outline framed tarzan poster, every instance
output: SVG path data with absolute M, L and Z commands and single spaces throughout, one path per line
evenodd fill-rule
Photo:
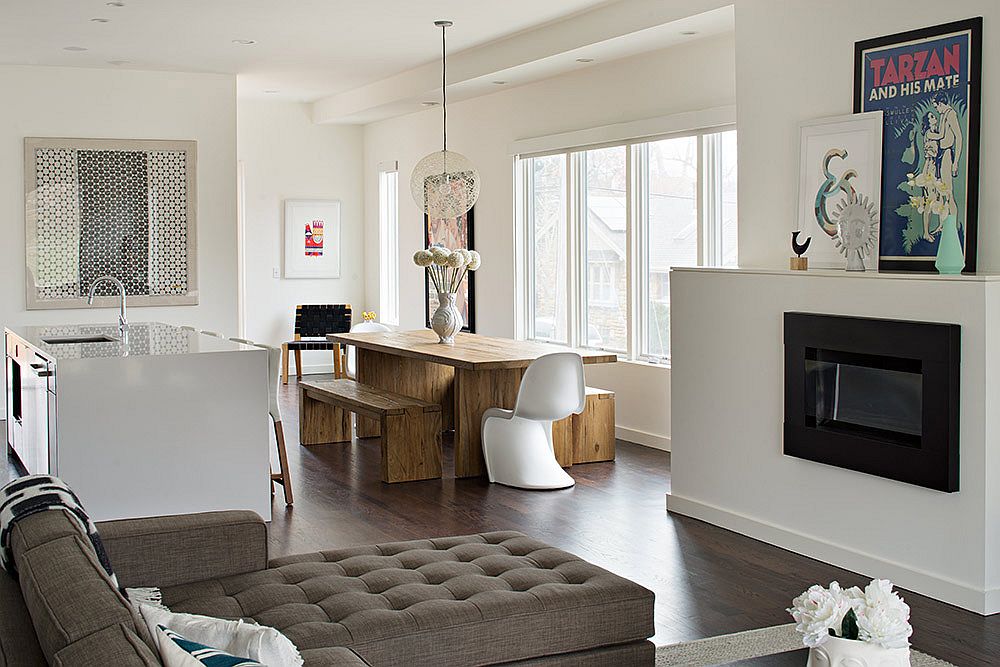
M 884 135 L 882 145 L 882 198 L 879 249 L 879 270 L 933 271 L 941 237 L 956 228 L 965 257 L 965 271 L 976 271 L 980 113 L 982 63 L 982 16 L 943 25 L 858 42 L 855 46 L 855 112 L 884 111 Z

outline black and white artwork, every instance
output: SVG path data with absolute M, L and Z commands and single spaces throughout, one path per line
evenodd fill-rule
M 107 274 L 122 280 L 131 305 L 177 305 L 198 303 L 196 271 L 195 224 L 196 145 L 195 141 L 111 140 L 28 138 L 25 142 L 27 308 L 32 309 L 80 307 L 85 304 L 92 281 Z M 98 287 L 99 305 L 113 305 L 112 285 Z

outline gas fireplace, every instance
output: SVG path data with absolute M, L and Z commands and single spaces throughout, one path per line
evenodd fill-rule
M 959 490 L 959 398 L 961 329 L 959 325 L 788 312 L 784 313 L 785 391 L 784 454 L 949 492 Z

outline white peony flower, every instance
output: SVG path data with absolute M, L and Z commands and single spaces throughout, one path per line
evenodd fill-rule
M 796 622 L 796 630 L 802 634 L 804 644 L 809 647 L 819 646 L 828 640 L 830 628 L 838 633 L 844 616 L 852 607 L 851 602 L 844 594 L 838 583 L 833 581 L 830 591 L 818 585 L 814 585 L 792 601 L 792 607 L 787 610 Z
M 864 606 L 857 610 L 859 633 L 860 640 L 877 644 L 886 648 L 907 648 L 909 644 L 908 639 L 912 633 L 912 628 L 908 621 L 910 613 L 909 607 L 898 594 L 892 591 L 892 582 L 887 580 L 873 580 L 864 590 Z
M 475 271 L 481 266 L 482 262 L 480 254 L 476 251 L 470 251 L 471 258 L 468 264 L 468 269 L 471 271 Z
M 413 261 L 417 266 L 422 267 L 430 266 L 433 262 L 433 256 L 431 252 L 427 250 L 418 250 L 413 256 Z
M 440 266 L 444 266 L 447 265 L 448 259 L 451 253 L 446 247 L 434 245 L 429 249 L 433 257 L 433 263 Z
M 448 267 L 457 269 L 464 267 L 465 263 L 465 259 L 463 253 L 458 250 L 454 250 L 456 251 L 452 251 L 448 258 L 447 263 Z

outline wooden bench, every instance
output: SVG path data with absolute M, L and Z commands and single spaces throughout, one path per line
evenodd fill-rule
M 568 467 L 574 464 L 615 460 L 615 393 L 608 390 L 586 387 L 586 405 L 584 411 L 553 423 L 553 448 L 557 460 L 562 467 Z
M 338 379 L 330 381 L 300 382 L 299 405 L 300 443 L 305 446 L 351 441 L 351 413 L 371 418 L 380 425 L 382 481 L 389 483 L 437 478 L 442 477 L 441 444 L 442 418 L 440 405 L 361 384 L 349 379 Z

